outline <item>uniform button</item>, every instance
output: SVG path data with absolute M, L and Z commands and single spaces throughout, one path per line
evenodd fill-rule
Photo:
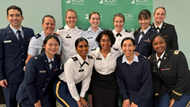
M 25 61 L 24 58 L 23 61 Z
M 49 80 L 49 78 L 46 79 Z
M 24 53 L 21 54 L 24 55 Z
M 25 48 L 23 46 L 20 48 Z
M 45 88 L 43 88 L 43 91 L 45 91 Z

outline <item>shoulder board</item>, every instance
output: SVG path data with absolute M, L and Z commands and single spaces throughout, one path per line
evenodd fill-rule
M 176 55 L 178 55 L 180 51 L 181 50 L 175 50 L 174 53 Z
M 91 49 L 91 51 L 95 51 L 97 49 Z
M 40 36 L 41 38 L 41 34 L 37 34 L 34 36 L 38 39 Z
M 149 59 L 153 56 L 151 55 L 147 58 Z
M 79 59 L 76 57 L 72 57 L 73 61 L 77 61 Z
M 83 30 L 83 29 L 78 27 L 78 29 Z
M 0 29 L 0 33 L 4 31 L 5 28 L 1 28 L 3 29 Z
M 142 55 L 138 55 L 141 57 L 147 59 L 147 57 Z
M 124 31 L 130 33 L 132 32 L 128 30 L 127 30 Z
M 58 29 L 61 30 L 65 28 L 63 27 L 61 28 Z
M 93 57 L 89 55 L 88 56 L 89 59 L 93 59 Z
M 119 51 L 119 49 L 117 48 L 112 48 L 116 51 Z

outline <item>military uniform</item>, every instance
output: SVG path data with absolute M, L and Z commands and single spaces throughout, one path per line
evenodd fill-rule
M 154 24 L 154 22 L 151 26 L 154 30 L 158 30 L 162 35 L 165 39 L 166 40 L 167 48 L 167 49 L 176 50 L 179 48 L 178 45 L 178 41 L 177 34 L 175 30 L 175 27 L 173 25 L 163 22 L 163 26 L 162 24 L 161 28 L 157 29 L 157 28 Z
M 190 74 L 188 66 L 186 59 L 184 55 L 181 51 L 177 50 L 176 51 L 172 50 L 166 50 L 163 56 L 160 60 L 161 63 L 160 64 L 158 68 L 157 61 L 158 61 L 156 57 L 157 55 L 155 54 L 150 56 L 149 59 L 151 66 L 152 73 L 153 77 L 154 89 L 155 96 L 156 96 L 160 97 L 158 98 L 159 100 L 166 94 L 168 94 L 170 98 L 172 98 L 176 100 L 174 101 L 179 101 L 183 95 L 190 95 L 190 83 L 189 85 L 190 79 Z M 169 101 L 168 102 L 169 104 Z

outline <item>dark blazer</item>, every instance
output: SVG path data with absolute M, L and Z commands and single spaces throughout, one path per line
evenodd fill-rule
M 33 30 L 29 28 L 23 27 L 21 28 L 23 28 L 24 36 L 23 43 L 21 44 L 16 37 L 14 33 L 10 27 L 9 25 L 5 28 L 0 30 L 1 31 L 0 36 L 0 80 L 7 79 L 8 83 L 13 83 L 20 82 L 22 81 L 24 77 L 24 73 L 23 68 L 25 64 L 25 60 L 27 56 L 27 52 L 28 46 L 30 39 L 34 34 Z
M 138 32 L 135 36 L 135 41 L 136 47 L 135 51 L 139 52 L 140 54 L 147 57 L 147 58 L 154 53 L 153 49 L 150 43 L 150 39 L 153 35 L 160 34 L 158 33 L 154 30 L 151 28 L 150 28 L 146 34 L 142 37 L 140 42 L 138 43 L 139 38 L 140 34 L 140 32 Z
M 176 50 L 179 49 L 178 45 L 178 41 L 177 34 L 175 30 L 175 27 L 173 25 L 163 22 L 163 24 L 160 30 L 160 32 L 165 39 L 166 40 L 167 48 L 168 49 L 172 50 Z M 152 28 L 156 30 L 154 23 L 151 25 Z
M 166 50 L 161 62 L 159 69 L 157 65 L 156 55 L 155 54 L 150 56 L 149 59 L 151 66 L 152 73 L 153 77 L 154 90 L 155 96 L 156 94 L 158 95 L 159 93 L 159 100 L 164 94 L 168 93 L 169 94 L 172 99 L 173 97 L 176 101 L 180 100 L 180 99 L 183 94 L 187 94 L 190 95 L 190 83 L 189 85 L 190 79 L 190 73 L 188 67 L 188 65 L 186 59 L 184 55 L 181 51 L 177 50 L 176 51 L 172 50 Z
M 27 64 L 26 67 L 25 73 L 25 77 L 19 88 L 16 96 L 17 100 L 19 103 L 28 104 L 33 104 L 40 100 L 42 105 L 49 101 L 51 101 L 49 95 L 50 97 L 50 93 L 52 93 L 53 85 L 54 80 L 56 80 L 59 74 L 62 73 L 61 65 L 61 61 L 59 61 L 55 56 L 52 68 L 50 71 L 48 59 L 44 51 L 43 53 L 31 58 Z

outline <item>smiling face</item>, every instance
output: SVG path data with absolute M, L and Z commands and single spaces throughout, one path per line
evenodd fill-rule
M 142 31 L 146 30 L 149 26 L 151 19 L 150 17 L 147 18 L 143 17 L 139 19 L 139 23 L 141 27 Z
M 157 8 L 159 9 L 155 10 L 154 16 L 155 22 L 160 24 L 164 21 L 165 15 L 165 10 L 161 8 Z
M 114 24 L 113 22 L 116 32 L 119 33 L 122 31 L 124 23 L 124 19 L 121 17 L 118 16 L 114 18 Z
M 87 42 L 84 40 L 82 41 L 80 41 L 77 46 L 76 49 L 77 53 L 85 60 L 86 56 L 87 56 L 89 47 Z
M 55 27 L 55 20 L 54 19 L 49 17 L 45 17 L 43 23 L 42 24 L 42 28 L 43 26 L 45 36 L 51 35 L 54 31 Z
M 89 21 L 91 25 L 91 27 L 95 28 L 99 28 L 98 27 L 100 23 L 100 16 L 97 14 L 92 14 L 89 20 Z
M 69 27 L 70 28 L 75 28 L 75 25 L 77 21 L 77 17 L 75 13 L 75 12 L 68 11 L 66 14 L 66 15 L 65 19 L 67 24 Z
M 109 37 L 107 36 L 109 35 L 103 35 L 101 38 L 100 43 L 99 43 L 101 47 L 102 50 L 110 50 L 111 45 L 111 41 Z
M 137 46 L 134 46 L 133 42 L 129 39 L 127 40 L 125 40 L 122 45 L 122 50 L 126 57 L 126 58 L 130 58 L 133 57 L 135 48 Z
M 24 18 L 18 10 L 14 9 L 10 9 L 8 12 L 7 19 L 12 27 L 18 30 L 20 28 L 21 24 L 21 23 Z
M 52 57 L 58 52 L 59 48 L 59 44 L 57 40 L 53 38 L 50 38 L 46 43 L 45 45 L 44 43 L 44 46 L 46 54 L 49 58 Z
M 163 37 L 159 36 L 158 36 L 153 40 L 152 45 L 155 52 L 156 50 L 156 52 L 159 58 L 162 54 L 166 49 L 166 43 Z

